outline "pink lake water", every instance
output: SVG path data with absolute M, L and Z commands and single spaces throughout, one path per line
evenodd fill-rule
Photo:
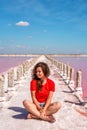
M 80 68 L 82 71 L 82 84 L 83 94 L 83 98 L 87 97 L 87 57 L 52 57 L 59 61 L 70 65 L 70 66 L 74 68 L 74 81 L 76 81 L 76 73 Z
M 3 56 L 0 56 L 0 73 L 8 71 L 8 69 L 12 68 L 10 67 L 15 67 L 20 64 L 29 59 L 33 57 L 30 56 L 22 56 L 24 57 L 20 56 L 13 56 L 15 57 L 11 56 L 5 56 L 7 57 Z

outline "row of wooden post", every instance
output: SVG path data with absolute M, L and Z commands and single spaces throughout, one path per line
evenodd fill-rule
M 74 80 L 74 68 L 73 68 L 69 65 L 66 64 L 62 62 L 60 62 L 52 57 L 48 55 L 46 55 L 46 59 L 47 57 L 51 62 L 57 66 L 58 70 L 58 74 L 62 77 L 64 81 L 73 93 L 78 99 L 82 104 L 84 101 L 82 97 L 83 96 L 82 85 L 82 71 L 80 70 L 77 71 L 76 76 L 76 80 Z
M 5 73 L 4 74 L 0 74 L 0 101 L 2 101 L 6 100 L 6 94 L 10 91 L 15 90 L 15 83 L 16 83 L 26 74 L 29 69 L 36 61 L 39 57 L 38 55 L 37 57 L 33 58 L 29 59 L 31 60 L 26 60 L 26 61 L 16 67 L 12 68 L 11 68 Z

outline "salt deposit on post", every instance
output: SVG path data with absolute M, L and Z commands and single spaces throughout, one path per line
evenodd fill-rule
M 0 101 L 4 101 L 5 100 L 5 96 L 4 85 L 5 78 L 3 74 L 1 74 L 0 77 Z
M 82 87 L 82 71 L 80 69 L 77 73 L 76 78 L 76 86 L 75 90 L 76 90 L 75 94 L 81 103 L 85 102 L 84 101 L 82 98 L 83 94 Z
M 75 90 L 74 87 L 75 89 L 74 78 L 74 70 L 71 66 L 70 68 L 70 80 L 68 86 L 71 90 L 73 93 Z
M 14 88 L 14 68 L 10 68 L 12 69 L 9 69 L 8 74 L 8 91 L 11 90 L 15 89 Z

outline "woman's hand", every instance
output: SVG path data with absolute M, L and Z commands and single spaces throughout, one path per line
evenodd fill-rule
M 42 117 L 46 115 L 46 112 L 43 107 L 40 111 L 40 113 Z

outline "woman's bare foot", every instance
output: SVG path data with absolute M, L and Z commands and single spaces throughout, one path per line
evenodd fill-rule
M 27 115 L 27 119 L 41 119 L 36 116 L 30 113 Z
M 54 115 L 46 116 L 42 117 L 44 118 L 39 118 L 35 116 L 30 113 L 27 115 L 27 119 L 39 119 L 50 122 L 50 123 L 54 123 L 56 121 L 54 117 L 52 116 Z
M 51 123 L 54 123 L 56 121 L 54 117 L 52 116 L 54 115 L 49 115 L 51 116 L 45 116 L 41 119 L 47 121 Z
M 49 122 L 52 123 L 54 123 L 56 121 L 54 117 L 52 116 L 54 115 L 50 115 L 49 118 L 50 118 Z
M 32 119 L 32 114 L 29 113 L 27 116 L 27 119 Z

